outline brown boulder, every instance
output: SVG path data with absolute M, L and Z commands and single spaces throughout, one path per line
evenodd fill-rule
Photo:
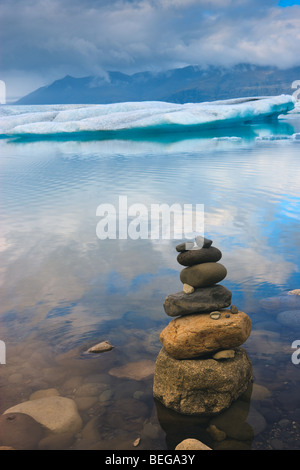
M 232 295 L 231 291 L 225 287 L 219 284 L 213 286 L 200 288 L 189 294 L 187 294 L 183 291 L 168 295 L 164 302 L 164 309 L 167 315 L 173 317 L 183 315 L 198 313 L 207 313 L 216 310 L 222 309 L 230 306 Z
M 235 357 L 221 361 L 217 361 L 211 358 L 205 359 L 200 359 L 178 360 L 172 357 L 162 348 L 157 358 L 154 378 L 153 391 L 154 397 L 166 407 L 183 414 L 190 415 L 197 415 L 210 416 L 218 414 L 226 409 L 238 398 L 243 394 L 250 384 L 252 379 L 252 366 L 245 350 L 237 347 Z
M 228 310 L 221 310 L 221 317 L 217 320 L 212 319 L 209 314 L 195 314 L 179 317 L 171 321 L 163 330 L 160 335 L 161 342 L 167 352 L 173 357 L 177 359 L 186 359 L 204 356 L 211 354 L 223 349 L 231 349 L 239 346 L 245 342 L 249 336 L 251 331 L 251 321 L 249 317 L 246 313 L 239 311 L 239 314 L 230 315 Z

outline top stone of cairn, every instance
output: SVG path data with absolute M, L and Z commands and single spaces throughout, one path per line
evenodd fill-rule
M 176 246 L 177 252 L 179 252 L 177 259 L 178 263 L 184 266 L 192 266 L 198 264 L 213 262 L 215 263 L 219 261 L 222 257 L 222 253 L 218 248 L 211 246 L 213 241 L 201 236 L 197 236 L 195 239 L 196 244 L 192 241 L 182 243 Z
M 210 240 L 202 236 L 197 236 L 196 238 L 195 236 L 196 246 L 197 244 L 196 249 L 207 248 L 209 248 L 212 244 L 212 240 Z M 188 250 L 192 250 L 194 247 L 194 242 L 187 242 L 177 245 L 176 248 L 177 252 L 183 252 Z

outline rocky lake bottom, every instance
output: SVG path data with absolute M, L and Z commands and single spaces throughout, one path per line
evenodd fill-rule
M 153 374 L 156 357 L 161 348 L 159 340 L 160 328 L 152 326 L 145 329 L 137 329 L 133 323 L 122 327 L 115 321 L 103 328 L 105 335 L 115 347 L 110 351 L 99 354 L 86 355 L 87 343 L 65 352 L 40 340 L 34 339 L 16 344 L 8 342 L 9 365 L 1 369 L 1 412 L 23 402 L 45 399 L 42 414 L 49 406 L 53 413 L 60 413 L 60 420 L 65 420 L 61 415 L 66 413 L 64 428 L 55 432 L 28 432 L 28 423 L 9 421 L 7 426 L 2 424 L 0 433 L 2 444 L 18 448 L 43 449 L 62 449 L 145 450 L 174 449 L 178 443 L 187 438 L 196 438 L 214 449 L 256 449 L 295 450 L 299 448 L 300 426 L 300 411 L 298 390 L 300 378 L 298 365 L 291 362 L 291 346 L 295 333 L 286 328 L 279 334 L 277 322 L 273 320 L 274 308 L 271 312 L 266 309 L 264 319 L 257 320 L 259 313 L 253 313 L 253 330 L 244 347 L 253 365 L 253 382 L 245 393 L 229 409 L 214 417 L 185 416 L 166 408 L 153 397 Z M 66 406 L 59 412 L 55 400 L 56 396 L 68 398 L 74 402 L 81 421 L 80 425 L 74 427 L 74 419 L 69 418 Z

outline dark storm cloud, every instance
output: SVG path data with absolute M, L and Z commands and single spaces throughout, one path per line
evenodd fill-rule
M 0 5 L 1 27 L 1 72 L 4 78 L 12 80 L 14 76 L 41 79 L 46 83 L 65 74 L 80 76 L 92 74 L 102 74 L 107 70 L 119 70 L 130 73 L 140 70 L 157 70 L 192 64 L 233 64 L 239 62 L 250 62 L 260 64 L 270 64 L 285 67 L 299 64 L 300 34 L 300 7 L 279 8 L 274 0 L 149 0 L 5 0 Z

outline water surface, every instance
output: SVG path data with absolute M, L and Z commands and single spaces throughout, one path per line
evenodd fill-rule
M 292 362 L 292 342 L 300 339 L 300 300 L 286 293 L 300 287 L 300 192 L 299 139 L 289 138 L 300 130 L 299 119 L 290 119 L 271 124 L 255 124 L 244 127 L 194 134 L 155 136 L 123 139 L 1 139 L 0 188 L 1 233 L 0 237 L 1 275 L 0 337 L 6 344 L 6 365 L 0 365 L 0 412 L 25 400 L 35 391 L 54 388 L 62 395 L 76 400 L 83 422 L 82 431 L 61 446 L 72 449 L 173 449 L 183 438 L 196 437 L 214 448 L 298 449 L 300 432 L 300 366 Z M 228 435 L 225 441 L 215 441 L 207 431 L 210 420 L 181 416 L 167 410 L 154 400 L 152 394 L 153 376 L 143 377 L 143 365 L 154 362 L 161 347 L 159 333 L 170 320 L 163 311 L 163 301 L 168 294 L 182 290 L 179 275 L 181 268 L 176 259 L 176 240 L 99 240 L 96 234 L 98 204 L 105 203 L 118 205 L 119 195 L 126 195 L 130 204 L 204 204 L 206 234 L 223 253 L 222 262 L 229 272 L 222 284 L 232 291 L 232 302 L 252 318 L 252 333 L 244 346 L 253 365 L 254 383 L 247 402 L 247 414 L 239 413 L 240 435 Z M 84 354 L 87 348 L 105 339 L 115 346 L 112 351 L 92 356 Z M 136 361 L 137 377 L 118 377 L 111 372 L 116 368 Z M 277 315 L 290 310 L 296 312 L 293 320 Z M 140 445 L 135 448 L 132 443 L 140 437 Z

